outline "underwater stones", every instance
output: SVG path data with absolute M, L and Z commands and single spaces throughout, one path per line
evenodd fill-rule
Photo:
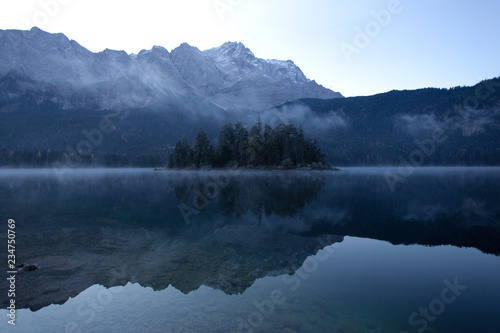
M 273 328 L 277 330 L 282 330 L 284 328 L 283 324 L 278 321 L 277 321 L 273 323 Z
M 39 268 L 40 267 L 39 265 L 35 263 L 33 264 L 22 263 L 18 265 L 16 265 L 16 269 L 18 272 L 21 271 L 33 271 Z
M 338 315 L 335 309 L 331 308 L 325 308 L 322 312 L 326 314 L 328 316 L 332 318 L 337 318 L 338 316 Z
M 299 319 L 293 316 L 289 315 L 288 316 L 284 316 L 281 321 L 281 322 L 285 328 L 285 329 L 300 330 L 302 323 Z
M 296 303 L 295 303 L 291 305 L 291 309 L 295 312 L 303 312 L 303 309 L 301 305 Z
M 309 323 L 314 324 L 316 324 L 318 322 L 319 316 L 312 316 L 308 318 Z
M 44 273 L 50 275 L 67 275 L 71 274 L 75 272 L 82 267 L 85 263 L 83 261 L 67 257 L 61 256 L 49 256 L 47 257 L 41 257 L 37 258 L 37 262 L 40 262 L 40 267 L 43 267 Z
M 341 333 L 362 333 L 362 331 L 345 325 L 342 325 L 338 327 L 336 332 Z
M 282 330 L 282 333 L 299 333 L 295 330 L 290 328 L 286 328 Z

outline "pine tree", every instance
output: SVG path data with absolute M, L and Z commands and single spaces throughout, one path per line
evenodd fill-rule
M 274 136 L 271 142 L 271 148 L 273 152 L 273 160 L 274 158 L 273 165 L 281 165 L 281 162 L 289 156 L 285 154 L 286 150 L 287 131 L 287 127 L 284 123 L 280 123 L 274 130 Z
M 168 164 L 168 168 L 172 169 L 176 167 L 175 159 L 173 154 L 172 153 L 169 155 Z
M 240 121 L 235 124 L 234 135 L 235 137 L 233 151 L 233 159 L 240 165 L 246 165 L 249 157 L 248 154 L 248 139 L 249 135 L 248 132 Z
M 261 137 L 262 139 L 262 124 L 260 116 L 259 117 L 258 115 L 256 124 L 254 124 L 251 128 L 249 132 L 249 136 L 252 137 Z
M 225 123 L 222 127 L 219 133 L 217 141 L 218 143 L 218 147 L 216 155 L 216 164 L 221 167 L 227 165 L 232 160 L 235 137 L 234 131 L 230 123 Z
M 263 156 L 263 163 L 266 165 L 272 165 L 273 163 L 273 151 L 271 141 L 272 143 L 272 137 L 274 136 L 272 127 L 270 125 L 266 124 L 265 123 L 264 130 L 263 139 L 264 145 Z
M 193 161 L 197 168 L 204 166 L 211 165 L 212 161 L 212 150 L 211 145 L 205 132 L 201 129 L 199 129 L 196 135 L 194 140 Z
M 199 168 L 206 165 L 214 165 L 218 167 L 227 167 L 230 162 L 242 166 L 249 164 L 273 166 L 279 165 L 289 168 L 302 164 L 324 163 L 325 156 L 318 147 L 317 141 L 305 136 L 301 123 L 298 129 L 293 125 L 281 124 L 274 128 L 267 124 L 263 128 L 259 117 L 256 124 L 248 132 L 241 122 L 237 122 L 234 127 L 229 123 L 224 124 L 220 130 L 217 140 L 218 145 L 215 151 L 211 145 L 204 130 L 199 129 L 194 139 L 194 150 L 190 147 L 185 135 L 175 146 L 174 153 L 169 156 L 169 167 L 185 168 L 194 165 Z
M 297 138 L 298 132 L 296 128 L 293 124 L 286 126 L 285 129 L 284 145 L 283 160 L 289 158 L 291 159 L 294 165 L 297 163 Z
M 262 134 L 262 125 L 261 120 L 259 115 L 256 124 L 250 129 L 249 136 L 248 152 L 249 154 L 249 163 L 253 165 L 261 165 L 263 161 L 264 149 L 265 148 L 264 144 L 264 140 Z
M 193 164 L 192 155 L 192 150 L 186 138 L 186 135 L 184 135 L 181 141 L 177 143 L 174 149 L 174 155 L 176 163 L 176 166 L 180 168 L 185 168 L 190 166 Z
M 297 135 L 296 148 L 297 157 L 296 162 L 298 164 L 306 163 L 305 160 L 305 140 L 304 133 L 302 125 L 300 122 Z

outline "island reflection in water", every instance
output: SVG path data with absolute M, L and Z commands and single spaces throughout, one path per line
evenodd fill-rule
M 349 169 L 336 173 L 234 172 L 230 174 L 181 172 L 156 172 L 141 170 L 86 170 L 67 174 L 61 179 L 49 171 L 24 172 L 2 171 L 0 178 L 2 216 L 16 219 L 18 227 L 18 260 L 39 263 L 40 270 L 19 273 L 17 302 L 19 307 L 32 309 L 19 311 L 18 324 L 27 332 L 63 331 L 74 327 L 86 331 L 216 332 L 245 331 L 281 332 L 286 328 L 300 332 L 415 332 L 423 324 L 411 325 L 408 316 L 438 297 L 446 279 L 453 282 L 455 278 L 469 288 L 433 322 L 427 320 L 428 331 L 443 332 L 495 331 L 499 321 L 489 316 L 499 295 L 497 284 L 499 273 L 499 198 L 500 172 L 496 169 L 425 169 L 410 177 L 393 193 L 387 184 L 382 169 Z M 474 247 L 478 249 L 447 247 L 397 246 L 367 238 L 399 244 L 446 245 Z M 480 315 L 481 320 L 472 320 L 472 314 Z

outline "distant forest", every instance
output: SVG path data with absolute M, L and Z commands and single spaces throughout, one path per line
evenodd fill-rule
M 318 147 L 316 141 L 305 136 L 301 125 L 298 129 L 293 125 L 281 124 L 273 128 L 269 125 L 262 125 L 259 117 L 256 123 L 248 131 L 241 122 L 237 122 L 234 126 L 230 123 L 224 124 L 218 134 L 216 148 L 211 144 L 205 132 L 200 128 L 194 139 L 194 148 L 190 146 L 185 136 L 175 145 L 174 152 L 169 155 L 168 168 L 189 168 L 216 167 L 220 168 L 227 167 L 281 167 L 285 169 L 296 167 L 304 167 L 323 168 L 325 161 L 325 156 Z
M 21 94 L 15 102 L 2 98 L 2 94 L 18 91 L 5 79 L 0 78 L 0 167 L 43 167 L 69 168 L 93 166 L 114 167 L 167 167 L 171 153 L 171 165 L 182 167 L 211 165 L 220 169 L 230 160 L 244 166 L 281 166 L 288 157 L 293 165 L 312 162 L 319 146 L 327 164 L 338 166 L 382 166 L 412 163 L 412 157 L 424 154 L 418 165 L 430 166 L 471 165 L 500 165 L 500 78 L 489 79 L 471 87 L 457 87 L 450 89 L 425 89 L 389 92 L 372 96 L 340 98 L 330 100 L 304 99 L 279 106 L 272 111 L 255 111 L 250 117 L 262 116 L 262 124 L 256 124 L 246 131 L 241 124 L 234 124 L 238 120 L 245 119 L 236 114 L 232 118 L 202 110 L 197 114 L 187 106 L 163 105 L 141 109 L 111 110 L 63 110 L 50 102 L 56 95 L 37 96 L 29 92 Z M 195 138 L 201 123 L 208 138 L 213 139 L 225 133 L 233 143 L 211 146 L 212 152 L 197 152 Z M 308 110 L 309 118 L 289 119 L 297 127 L 287 124 L 272 128 L 263 124 L 278 125 L 265 114 L 283 114 L 297 107 Z M 179 147 L 185 147 L 186 154 L 178 150 L 176 159 L 175 145 L 185 134 L 189 141 L 181 140 Z M 112 132 L 98 132 L 102 121 L 110 124 Z M 341 125 L 334 127 L 327 126 L 330 119 L 342 119 Z M 437 131 L 442 131 L 443 142 L 432 141 Z M 232 125 L 222 127 L 221 119 L 232 121 Z M 304 142 L 314 143 L 315 148 L 302 146 Z M 313 137 L 316 142 L 306 138 L 302 141 L 304 135 Z M 299 125 L 301 120 L 304 127 L 304 133 Z M 193 143 L 192 152 L 186 147 Z M 314 158 L 322 162 L 322 155 Z M 326 127 L 318 129 L 317 123 Z

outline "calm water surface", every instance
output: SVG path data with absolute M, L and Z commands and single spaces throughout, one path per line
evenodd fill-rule
M 335 333 L 414 332 L 497 332 L 500 325 L 500 168 L 425 168 L 416 170 L 393 188 L 387 182 L 387 176 L 397 174 L 397 169 L 375 168 L 348 168 L 338 172 L 176 172 L 139 169 L 77 170 L 59 174 L 51 170 L 0 170 L 0 216 L 5 226 L 0 240 L 6 250 L 8 218 L 16 220 L 16 263 L 37 263 L 41 267 L 34 271 L 20 271 L 16 277 L 16 326 L 7 324 L 8 284 L 5 278 L 1 282 L 0 332 L 331 332 Z M 4 277 L 7 271 L 7 254 L 4 250 Z

